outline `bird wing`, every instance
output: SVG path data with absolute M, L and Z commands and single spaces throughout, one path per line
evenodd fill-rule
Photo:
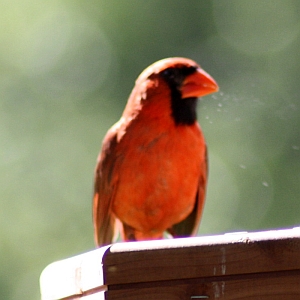
M 204 207 L 206 190 L 208 171 L 208 160 L 207 147 L 205 150 L 205 158 L 202 163 L 201 170 L 198 187 L 198 192 L 197 190 L 195 205 L 191 213 L 182 221 L 178 223 L 173 225 L 168 231 L 173 237 L 180 237 L 193 236 L 197 234 L 197 232 Z
M 94 233 L 95 241 L 98 246 L 101 246 L 112 243 L 114 237 L 116 233 L 116 221 L 111 208 L 115 190 L 116 190 L 117 178 L 114 170 L 117 159 L 115 154 L 117 143 L 117 132 L 112 128 L 107 134 L 103 142 L 101 151 L 99 155 L 95 172 L 94 190 L 93 207 L 93 211 Z

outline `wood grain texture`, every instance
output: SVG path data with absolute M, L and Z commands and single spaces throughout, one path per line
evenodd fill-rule
M 171 280 L 180 278 L 183 279 L 230 275 L 283 271 L 300 269 L 300 229 L 289 230 L 273 231 L 204 237 L 162 241 L 153 241 L 138 243 L 116 244 L 110 247 L 103 258 L 104 268 L 103 267 L 105 281 L 108 285 L 113 284 L 121 284 L 143 282 Z
M 262 232 L 230 234 L 215 236 L 180 239 L 116 244 L 105 247 L 49 265 L 43 272 L 41 276 L 41 291 L 43 300 L 72 299 L 92 300 L 97 299 L 121 299 L 130 300 L 141 299 L 145 300 L 160 299 L 220 299 L 231 300 L 235 299 L 284 300 L 300 299 L 300 228 L 269 231 Z
M 121 299 L 126 300 L 150 300 L 165 299 L 163 300 L 200 299 L 247 300 L 291 300 L 300 299 L 300 270 L 296 272 L 292 271 L 275 273 L 256 274 L 240 276 L 240 278 L 235 277 L 213 278 L 205 280 L 201 279 L 194 279 L 163 282 L 159 282 L 148 285 L 129 285 L 125 289 L 109 290 L 106 294 L 106 299 L 111 300 Z

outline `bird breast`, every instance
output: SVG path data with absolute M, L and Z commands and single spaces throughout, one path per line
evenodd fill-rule
M 118 166 L 118 176 L 117 185 L 112 205 L 112 210 L 119 219 L 138 230 L 145 231 L 155 228 L 162 231 L 170 226 L 183 220 L 192 210 L 195 203 L 202 163 L 205 158 L 205 142 L 198 123 L 188 126 L 167 126 L 156 124 L 141 125 L 137 120 L 128 127 L 117 148 Z M 130 145 L 139 145 L 134 148 Z M 165 217 L 167 212 L 169 218 Z

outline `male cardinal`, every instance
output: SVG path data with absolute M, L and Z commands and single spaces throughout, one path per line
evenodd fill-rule
M 95 172 L 94 201 L 93 206 L 94 228 L 95 241 L 98 247 L 112 243 L 119 230 L 122 238 L 125 241 L 161 239 L 165 231 L 175 237 L 184 237 L 196 234 L 203 209 L 207 180 L 207 155 L 205 139 L 196 118 L 196 110 L 197 98 L 218 91 L 218 86 L 214 79 L 209 75 L 193 60 L 178 57 L 164 59 L 156 62 L 144 70 L 138 78 L 120 120 L 107 132 L 99 155 Z

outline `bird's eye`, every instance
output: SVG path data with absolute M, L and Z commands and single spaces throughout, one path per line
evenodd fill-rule
M 169 68 L 165 70 L 162 72 L 162 75 L 166 78 L 171 79 L 175 77 L 175 72 L 173 68 Z

